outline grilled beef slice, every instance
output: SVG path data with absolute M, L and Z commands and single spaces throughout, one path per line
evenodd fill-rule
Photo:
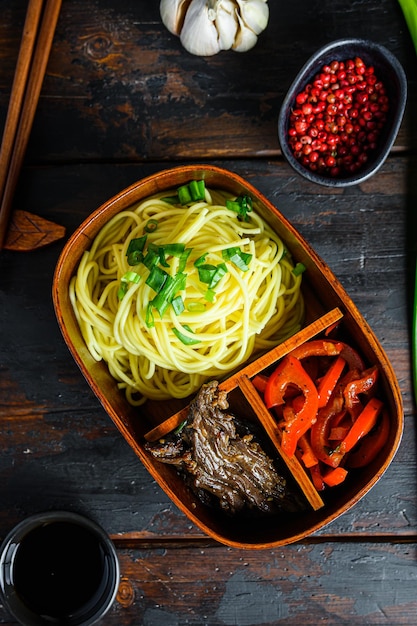
M 254 509 L 266 512 L 275 512 L 279 510 L 295 510 L 294 500 L 288 492 L 285 479 L 277 473 L 273 462 L 263 450 L 252 434 L 247 431 L 234 416 L 227 412 L 229 406 L 226 392 L 218 390 L 218 382 L 212 381 L 202 386 L 198 394 L 191 404 L 185 426 L 177 436 L 171 436 L 159 442 L 146 445 L 146 449 L 158 460 L 175 465 L 189 477 L 192 486 L 203 501 L 207 501 L 207 492 L 215 497 L 223 510 L 233 514 L 244 509 Z

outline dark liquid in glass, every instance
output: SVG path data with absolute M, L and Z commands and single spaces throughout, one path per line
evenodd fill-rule
M 104 566 L 104 553 L 99 541 L 88 529 L 68 522 L 51 522 L 33 530 L 24 537 L 17 549 L 13 569 L 13 580 L 16 591 L 27 607 L 37 614 L 60 618 L 70 615 L 79 610 L 98 593 L 103 582 Z

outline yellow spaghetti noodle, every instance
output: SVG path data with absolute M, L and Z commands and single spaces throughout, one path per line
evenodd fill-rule
M 131 404 L 138 405 L 148 398 L 156 400 L 185 397 L 193 393 L 209 378 L 221 377 L 244 363 L 255 351 L 269 349 L 298 330 L 303 319 L 303 302 L 300 291 L 301 275 L 296 275 L 291 257 L 281 240 L 253 209 L 247 221 L 242 221 L 224 205 L 229 195 L 218 191 L 205 189 L 205 201 L 192 202 L 185 206 L 173 205 L 162 199 L 176 192 L 160 194 L 116 215 L 100 230 L 89 251 L 85 252 L 70 286 L 70 297 L 82 334 L 90 352 L 96 360 L 104 360 Z M 128 264 L 127 251 L 131 240 L 146 240 L 146 250 L 159 250 L 167 244 L 183 244 L 190 253 L 183 268 L 179 256 L 163 256 L 161 269 L 173 278 L 181 271 L 186 275 L 185 284 L 175 296 L 179 296 L 184 308 L 179 312 L 170 304 L 162 316 L 151 306 L 156 294 L 155 287 L 147 284 L 150 272 L 142 260 L 133 266 Z M 212 289 L 200 279 L 197 258 L 212 267 L 227 268 L 220 281 Z M 228 258 L 226 251 L 237 249 L 251 260 L 244 269 Z M 147 230 L 149 223 L 157 228 Z

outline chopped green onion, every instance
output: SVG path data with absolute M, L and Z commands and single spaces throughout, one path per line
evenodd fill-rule
M 204 200 L 205 198 L 205 184 L 203 180 L 197 181 L 194 180 L 189 183 L 189 190 L 193 201 Z
M 169 267 L 169 263 L 167 262 L 166 257 L 164 246 L 161 246 L 158 248 L 159 260 L 162 266 L 167 267 Z
M 250 262 L 253 255 L 249 253 L 243 252 L 240 248 L 236 247 L 233 247 L 222 250 L 222 254 L 223 258 L 232 262 L 242 271 L 248 271 Z
M 206 259 L 208 253 L 205 253 L 195 260 L 194 265 L 197 268 L 205 263 Z
M 180 187 L 179 187 L 177 191 L 178 191 L 178 195 L 179 201 L 183 205 L 191 202 L 192 198 L 190 190 L 188 185 L 184 185 Z
M 185 288 L 186 278 L 186 274 L 182 273 L 178 273 L 173 277 L 168 275 L 163 287 L 151 302 L 153 307 L 160 313 L 161 318 L 177 293 Z
M 156 264 L 152 269 L 146 281 L 146 284 L 153 289 L 157 293 L 162 289 L 169 275 Z
M 215 289 L 208 289 L 205 294 L 205 298 L 208 302 L 213 303 L 215 299 L 216 293 L 214 290 Z
M 154 327 L 154 319 L 152 307 L 152 303 L 150 302 L 149 302 L 146 309 L 145 323 L 148 328 L 150 328 Z
M 174 205 L 179 203 L 179 200 L 178 195 L 174 195 L 176 196 L 172 196 L 161 198 L 161 201 L 163 201 L 171 205 Z
M 201 340 L 191 338 L 191 337 L 182 333 L 175 327 L 174 326 L 173 331 L 174 333 L 181 342 L 186 345 L 193 345 L 201 342 L 199 341 Z M 187 325 L 183 325 L 183 328 L 188 331 L 188 332 L 193 333 L 192 329 Z
M 206 306 L 201 302 L 196 301 L 192 301 L 187 303 L 187 310 L 190 312 L 203 312 L 206 310 Z
M 128 264 L 132 266 L 142 262 L 143 258 L 143 252 L 145 244 L 147 239 L 147 234 L 139 238 L 135 238 L 130 241 L 126 252 L 127 260 Z
M 180 315 L 185 309 L 183 298 L 179 295 L 174 298 L 173 299 L 171 303 L 175 314 Z
M 209 284 L 209 289 L 213 289 L 219 282 L 228 271 L 226 266 L 223 262 L 217 266 L 216 271 L 212 277 L 212 278 Z
M 143 260 L 143 264 L 150 270 L 160 262 L 160 256 L 159 251 L 154 249 L 154 247 L 149 247 L 147 252 Z
M 191 180 L 190 183 L 180 186 L 177 191 L 178 195 L 178 200 L 182 205 L 187 204 L 193 201 L 199 201 L 205 199 L 205 185 L 204 180 Z
M 119 300 L 122 300 L 127 292 L 129 283 L 133 283 L 138 284 L 140 280 L 140 276 L 137 272 L 131 271 L 127 271 L 121 278 L 121 284 L 118 290 L 117 295 Z
M 145 232 L 150 233 L 154 232 L 157 230 L 158 226 L 158 220 L 154 219 L 149 219 L 144 228 Z
M 214 275 L 215 275 L 217 269 L 215 265 L 209 264 L 203 264 L 198 266 L 198 272 L 200 281 L 206 284 L 210 284 Z
M 182 430 L 183 430 L 187 423 L 187 418 L 180 423 L 180 425 L 172 432 L 176 435 L 180 434 Z
M 128 288 L 128 283 L 125 282 L 121 284 L 117 292 L 117 294 L 118 300 L 122 300 L 126 293 Z
M 181 254 L 179 258 L 179 261 L 178 270 L 180 273 L 184 272 L 188 258 L 192 250 L 191 248 L 185 248 Z
M 181 257 L 181 256 L 185 249 L 185 244 L 181 243 L 169 243 L 171 244 L 166 244 L 162 246 L 161 246 L 164 251 L 165 254 L 177 257 Z
M 138 284 L 140 279 L 140 275 L 136 272 L 132 271 L 128 271 L 121 277 L 121 281 L 127 283 L 132 282 L 136 284 Z
M 222 263 L 216 266 L 209 264 L 204 264 L 197 267 L 200 281 L 208 285 L 209 289 L 213 289 L 218 283 L 221 279 L 228 271 L 226 265 Z
M 306 269 L 305 265 L 301 263 L 297 263 L 293 269 L 292 271 L 293 275 L 298 276 L 302 274 Z
M 247 214 L 252 211 L 253 202 L 251 197 L 247 195 L 237 197 L 235 200 L 226 200 L 226 207 L 231 210 L 238 214 L 238 219 L 241 219 L 243 221 L 249 221 Z

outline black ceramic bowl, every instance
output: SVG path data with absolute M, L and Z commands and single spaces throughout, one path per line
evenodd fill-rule
M 405 107 L 407 95 L 407 83 L 404 71 L 397 59 L 384 47 L 371 41 L 358 39 L 344 39 L 327 44 L 312 56 L 298 74 L 291 86 L 284 100 L 280 111 L 278 123 L 278 134 L 282 153 L 294 170 L 309 180 L 318 184 L 335 187 L 343 187 L 357 184 L 367 179 L 379 169 L 387 157 L 397 135 L 402 119 Z M 291 111 L 296 107 L 296 97 L 314 78 L 322 69 L 326 65 L 334 61 L 345 61 L 359 56 L 367 66 L 373 66 L 377 77 L 384 84 L 389 101 L 389 109 L 386 121 L 379 135 L 376 148 L 369 155 L 368 161 L 353 174 L 342 174 L 335 176 L 328 174 L 322 174 L 309 169 L 296 159 L 288 142 L 288 134 Z

